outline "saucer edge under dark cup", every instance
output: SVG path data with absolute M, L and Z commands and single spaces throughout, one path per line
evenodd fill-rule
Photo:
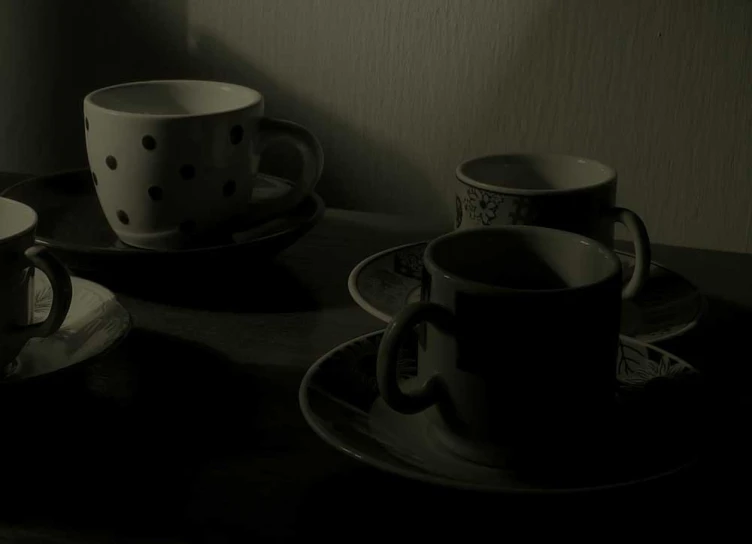
M 387 409 L 380 400 L 375 375 L 375 358 L 383 331 L 376 331 L 343 343 L 320 358 L 306 373 L 299 390 L 299 405 L 307 422 L 320 438 L 342 452 L 376 468 L 425 483 L 465 490 L 533 494 L 608 490 L 667 479 L 694 467 L 704 453 L 701 438 L 707 426 L 702 410 L 705 387 L 701 374 L 689 364 L 657 347 L 622 336 L 620 357 L 617 362 L 618 390 L 616 410 L 618 416 L 608 434 L 613 438 L 602 450 L 616 457 L 606 457 L 594 466 L 588 466 L 586 458 L 576 459 L 570 454 L 562 455 L 562 462 L 543 472 L 539 463 L 532 463 L 529 467 L 517 466 L 515 470 L 494 469 L 463 460 L 429 444 L 421 435 L 426 431 L 425 418 L 422 414 L 406 416 Z M 415 376 L 414 338 L 401 354 L 402 374 Z M 572 454 L 576 455 L 579 448 L 573 447 Z

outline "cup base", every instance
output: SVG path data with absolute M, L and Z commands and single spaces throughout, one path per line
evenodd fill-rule
M 445 449 L 457 456 L 474 463 L 492 468 L 507 468 L 511 460 L 512 454 L 509 448 L 484 442 L 467 440 L 434 423 L 428 421 L 428 437 L 434 446 Z
M 163 251 L 196 249 L 232 243 L 232 234 L 237 231 L 237 221 L 227 220 L 210 228 L 198 230 L 191 229 L 183 230 L 179 228 L 155 232 L 139 233 L 126 232 L 115 230 L 115 234 L 124 245 L 146 250 Z
M 114 231 L 118 238 L 124 245 L 147 250 L 160 250 L 183 249 L 188 245 L 184 237 L 178 231 L 172 230 L 149 233 L 140 233 L 136 234 L 119 231 Z
M 610 459 L 609 452 L 613 444 L 613 435 L 606 429 L 597 429 L 592 425 L 559 431 L 549 435 L 530 432 L 524 437 L 511 438 L 507 444 L 495 443 L 463 437 L 453 432 L 440 422 L 434 421 L 429 417 L 426 422 L 426 435 L 431 447 L 443 450 L 454 456 L 487 468 L 508 470 L 546 480 L 559 480 L 571 478 L 581 480 L 589 474 L 596 474 L 601 472 Z

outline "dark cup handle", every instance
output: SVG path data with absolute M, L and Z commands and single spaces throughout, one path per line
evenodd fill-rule
M 42 270 L 49 279 L 52 289 L 53 297 L 49 315 L 43 322 L 20 327 L 15 334 L 24 339 L 29 339 L 35 337 L 48 337 L 59 329 L 68 313 L 72 298 L 72 285 L 70 276 L 62 263 L 50 253 L 48 249 L 43 246 L 33 246 L 25 251 L 25 255 L 32 265 Z
M 250 216 L 254 222 L 266 220 L 292 209 L 313 191 L 322 173 L 324 157 L 323 150 L 319 142 L 312 133 L 302 126 L 289 121 L 265 117 L 259 120 L 258 147 L 258 154 L 262 155 L 266 149 L 278 144 L 287 143 L 292 145 L 302 158 L 302 167 L 298 178 L 293 181 L 292 189 L 279 197 L 261 202 L 250 204 Z
M 435 375 L 428 379 L 419 389 L 409 392 L 402 391 L 397 380 L 397 367 L 399 350 L 408 335 L 413 332 L 414 327 L 424 322 L 429 322 L 441 328 L 449 328 L 453 319 L 451 312 L 443 306 L 429 302 L 416 302 L 405 307 L 390 323 L 386 329 L 378 350 L 376 375 L 379 391 L 386 404 L 396 411 L 405 414 L 416 414 L 430 407 L 438 401 L 439 376 Z
M 632 211 L 624 208 L 612 208 L 611 213 L 611 217 L 613 221 L 623 224 L 630 232 L 634 246 L 635 264 L 635 268 L 632 277 L 622 291 L 622 299 L 626 300 L 634 298 L 642 288 L 649 277 L 651 261 L 651 249 L 650 242 L 646 227 L 638 215 Z

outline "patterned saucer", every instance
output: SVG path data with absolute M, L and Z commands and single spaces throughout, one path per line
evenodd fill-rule
M 508 468 L 488 468 L 453 455 L 435 442 L 426 419 L 422 414 L 402 415 L 388 408 L 379 397 L 375 374 L 376 356 L 383 330 L 354 339 L 322 356 L 306 373 L 299 390 L 299 403 L 306 421 L 322 439 L 338 450 L 373 467 L 411 479 L 452 488 L 510 493 L 559 493 L 610 489 L 649 481 L 674 474 L 694 463 L 699 455 L 697 432 L 701 419 L 698 402 L 701 384 L 699 373 L 687 363 L 656 347 L 622 336 L 617 365 L 617 387 L 614 424 L 608 429 L 600 429 L 598 437 L 609 436 L 607 450 L 598 453 L 596 468 L 590 468 L 590 459 L 576 465 L 589 467 L 583 471 L 566 464 L 566 470 L 552 477 Z M 416 342 L 403 348 L 401 373 L 405 388 L 416 377 L 415 352 L 417 346 Z M 565 443 L 560 451 L 570 457 L 576 445 Z M 562 360 L 576 361 L 576 355 Z
M 5 375 L 0 378 L 0 382 L 15 382 L 51 373 L 84 361 L 102 353 L 113 346 L 127 334 L 131 327 L 131 318 L 129 313 L 117 300 L 112 292 L 98 284 L 78 277 L 72 277 L 73 294 L 70 309 L 60 329 L 50 337 L 30 339 L 14 362 L 5 367 Z M 49 281 L 45 275 L 37 271 L 34 278 L 35 304 L 33 318 L 34 323 L 43 321 L 49 313 L 52 301 L 52 291 Z
M 654 262 L 650 270 L 650 278 L 636 298 L 623 303 L 621 333 L 644 342 L 653 343 L 684 334 L 695 326 L 703 313 L 706 305 L 705 299 L 696 287 L 682 276 Z M 422 256 L 428 242 L 420 242 L 392 248 L 369 257 L 356 266 L 349 276 L 348 289 L 355 302 L 369 313 L 387 323 L 407 304 L 419 300 L 422 268 Z M 629 278 L 635 265 L 634 256 L 628 253 L 615 251 L 622 263 L 625 278 Z

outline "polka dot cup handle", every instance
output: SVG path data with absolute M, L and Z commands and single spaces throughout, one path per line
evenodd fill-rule
M 632 237 L 634 247 L 635 261 L 635 267 L 632 276 L 622 292 L 622 298 L 626 300 L 634 298 L 640 291 L 646 282 L 649 276 L 651 260 L 651 250 L 649 238 L 646 228 L 644 224 L 638 215 L 630 210 L 622 208 L 613 208 L 610 214 L 610 218 L 614 221 L 623 224 L 629 231 Z
M 259 123 L 258 144 L 258 154 L 262 155 L 266 149 L 281 144 L 288 144 L 293 146 L 300 155 L 303 163 L 298 179 L 290 180 L 294 183 L 292 189 L 280 197 L 251 204 L 250 215 L 254 221 L 265 220 L 288 211 L 299 203 L 307 196 L 312 193 L 320 177 L 323 167 L 323 149 L 315 136 L 302 126 L 289 121 L 270 118 L 262 118 Z
M 61 262 L 50 253 L 48 249 L 42 246 L 33 246 L 25 251 L 25 255 L 30 264 L 41 270 L 46 275 L 50 282 L 53 294 L 51 307 L 47 318 L 40 323 L 19 327 L 15 333 L 19 337 L 25 340 L 36 337 L 47 337 L 56 332 L 62 325 L 68 313 L 72 298 L 72 284 L 69 274 Z

